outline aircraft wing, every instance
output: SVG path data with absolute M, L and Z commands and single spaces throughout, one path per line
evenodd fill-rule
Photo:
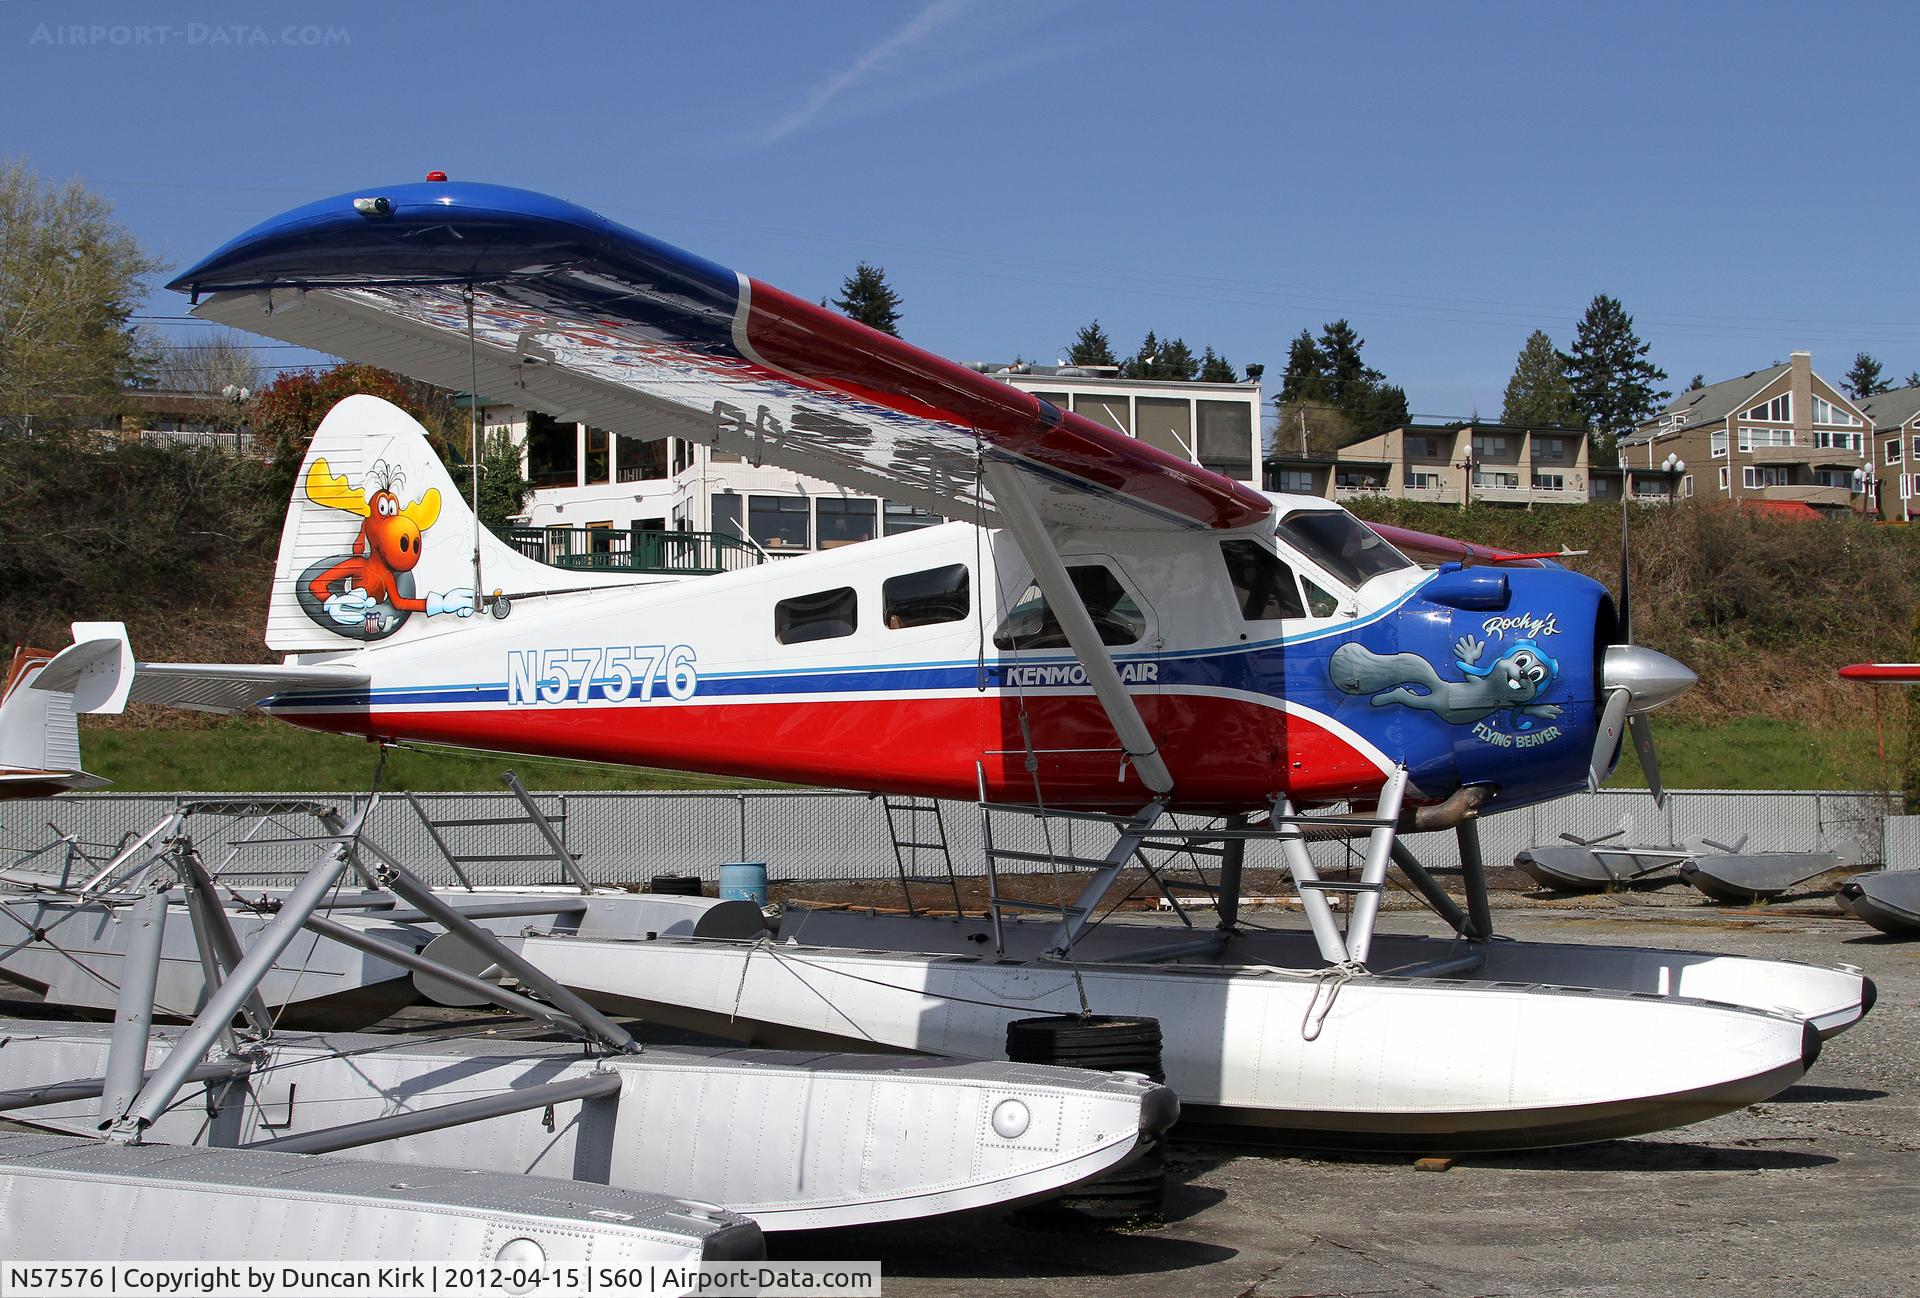
M 564 202 L 533 192 L 483 184 L 434 182 L 363 191 L 313 203 L 257 225 L 179 276 L 170 287 L 195 295 L 197 315 L 460 390 L 473 389 L 569 419 L 645 438 L 673 435 L 964 520 L 992 521 L 994 509 L 980 483 L 979 456 L 1016 465 L 1047 522 L 1098 528 L 1153 529 L 1241 527 L 1268 515 L 1270 503 L 1254 490 L 1010 386 Z
M 1435 534 L 1379 523 L 1367 523 L 1371 530 L 1416 561 L 1425 565 L 1449 562 L 1541 567 L 1558 555 L 1514 552 L 1474 544 Z

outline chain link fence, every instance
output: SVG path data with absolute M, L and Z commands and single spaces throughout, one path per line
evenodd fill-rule
M 725 861 L 764 861 L 773 880 L 816 881 L 892 878 L 897 870 L 894 842 L 881 799 L 857 793 L 776 790 L 541 793 L 532 795 L 593 882 L 611 884 L 645 882 L 656 874 L 696 875 L 712 883 Z M 1507 865 L 1522 848 L 1559 842 L 1563 832 L 1590 839 L 1619 830 L 1621 844 L 1744 843 L 1746 850 L 1833 851 L 1845 865 L 1910 864 L 1920 855 L 1920 818 L 1891 816 L 1888 795 L 1845 791 L 1673 791 L 1662 809 L 1643 791 L 1619 790 L 1577 796 L 1480 820 L 1484 857 L 1490 866 Z M 310 839 L 323 831 L 310 813 L 283 810 L 263 816 L 246 795 L 108 793 L 0 803 L 0 862 L 13 864 L 65 834 L 98 861 L 172 812 L 204 799 L 221 805 L 191 813 L 185 827 L 208 866 L 235 881 L 264 882 L 302 871 L 320 850 Z M 456 882 L 442 842 L 476 884 L 519 885 L 565 882 L 562 865 L 513 797 L 505 792 L 385 795 L 363 826 L 371 839 L 437 885 Z M 1114 834 L 1103 824 L 995 813 L 995 846 L 1068 856 L 1103 856 Z M 978 876 L 984 859 L 980 809 L 973 803 L 949 800 L 912 823 L 895 813 L 902 839 L 947 845 L 956 873 Z M 1452 833 L 1408 835 L 1408 844 L 1432 868 L 1459 865 Z M 274 794 L 273 802 L 305 799 L 351 818 L 367 800 L 363 794 Z M 909 873 L 944 874 L 946 862 L 937 849 L 907 850 Z M 1312 850 L 1326 869 L 1359 849 L 1356 843 L 1317 842 Z M 1247 854 L 1249 868 L 1280 866 L 1277 844 L 1255 841 Z M 32 868 L 58 870 L 64 853 L 56 848 L 33 857 Z M 1044 863 L 1006 868 L 1047 871 Z

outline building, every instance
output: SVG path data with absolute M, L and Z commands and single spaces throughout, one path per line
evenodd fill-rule
M 1338 500 L 1378 496 L 1458 504 L 1489 503 L 1520 505 L 1579 503 L 1617 493 L 1618 474 L 1596 473 L 1590 463 L 1589 439 L 1584 429 L 1553 426 L 1536 428 L 1463 422 L 1431 425 L 1410 425 L 1354 441 L 1328 456 L 1277 450 L 1267 460 L 1266 487 Z
M 1864 411 L 1812 370 L 1810 352 L 1795 351 L 1787 362 L 1681 394 L 1667 409 L 1619 440 L 1620 464 L 1635 498 L 1700 497 L 1721 501 L 1797 502 L 1826 513 L 1861 507 L 1871 498 L 1875 470 L 1867 450 L 1871 424 Z M 1668 469 L 1669 463 L 1684 463 L 1682 471 Z
M 523 520 L 526 528 L 546 531 L 543 554 L 559 557 L 625 553 L 632 533 L 671 531 L 743 536 L 765 554 L 776 557 L 846 545 L 943 521 L 921 509 L 860 493 L 676 437 L 650 441 L 480 399 L 487 435 L 504 430 L 521 449 L 533 489 Z M 1260 389 L 1257 381 L 1225 384 L 1122 379 L 1113 367 L 976 364 L 972 367 L 1083 416 L 1247 483 L 1258 486 Z
M 1874 444 L 1872 454 L 1877 514 L 1881 519 L 1911 522 L 1920 514 L 1920 387 L 1905 387 L 1864 399 L 1858 403 L 1872 426 Z

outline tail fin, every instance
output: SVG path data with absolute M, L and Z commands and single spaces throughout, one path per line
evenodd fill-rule
M 6 679 L 4 698 L 0 698 L 0 798 L 19 791 L 9 786 L 27 786 L 27 796 L 51 789 L 84 789 L 101 787 L 109 782 L 81 771 L 81 755 L 72 693 L 31 688 L 36 677 L 40 676 L 54 656 L 50 651 L 17 648 Z
M 478 616 L 505 616 L 516 594 L 634 583 L 631 576 L 555 569 L 524 556 L 481 528 L 415 419 L 381 398 L 355 394 L 335 405 L 316 431 L 300 471 L 283 529 L 268 616 L 267 645 L 278 652 L 336 651 L 451 628 Z M 475 544 L 477 540 L 480 577 L 476 599 Z

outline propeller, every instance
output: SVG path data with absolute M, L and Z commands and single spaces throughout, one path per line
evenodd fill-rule
M 1605 646 L 1599 684 L 1605 700 L 1599 719 L 1589 773 L 1589 790 L 1597 790 L 1614 769 L 1629 732 L 1656 804 L 1664 806 L 1664 791 L 1647 714 L 1691 688 L 1698 681 L 1695 673 L 1671 657 L 1633 643 L 1631 617 L 1627 507 L 1623 493 L 1620 596 L 1618 602 L 1621 642 Z

